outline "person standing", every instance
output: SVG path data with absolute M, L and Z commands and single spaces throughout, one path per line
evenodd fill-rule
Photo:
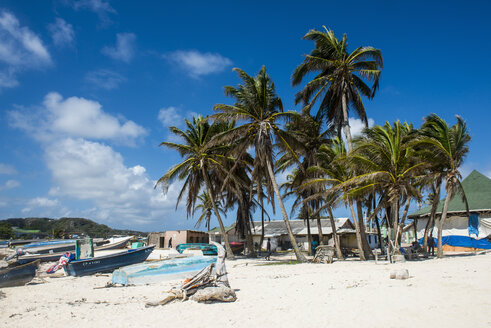
M 435 246 L 434 238 L 431 236 L 429 236 L 428 239 L 428 244 L 427 242 L 428 248 L 428 253 L 432 252 L 431 253 L 431 255 L 434 256 L 434 252 Z
M 267 254 L 265 258 L 265 259 L 269 261 L 270 260 L 271 252 L 272 254 L 271 249 L 271 245 L 270 238 L 268 238 L 267 245 Z
M 172 246 L 172 236 L 169 240 L 168 244 L 168 248 L 170 248 L 171 250 Z

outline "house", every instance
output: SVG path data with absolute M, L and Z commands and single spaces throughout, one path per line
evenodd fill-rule
M 448 210 L 447 218 L 443 225 L 442 236 L 443 249 L 447 251 L 465 251 L 479 249 L 491 249 L 491 180 L 479 172 L 475 170 L 461 182 L 468 202 L 470 216 L 467 215 L 465 205 L 458 193 L 450 202 Z M 423 238 L 425 228 L 429 218 L 431 206 L 428 206 L 408 216 L 409 218 L 414 220 L 415 229 L 419 240 Z M 436 238 L 438 230 L 438 223 L 441 216 L 443 206 L 445 199 L 442 199 L 439 203 L 437 210 L 435 226 L 432 236 Z
M 261 248 L 265 249 L 269 237 L 273 249 L 283 250 L 292 248 L 291 243 L 286 226 L 283 220 L 264 221 L 264 239 Z M 336 218 L 335 221 L 336 230 L 340 238 L 341 246 L 348 248 L 357 248 L 355 227 L 348 218 Z M 308 249 L 308 228 L 305 220 L 290 220 L 290 226 L 297 242 L 302 249 Z M 331 224 L 329 219 L 321 219 L 322 236 L 322 240 L 326 245 L 332 237 L 332 233 Z M 252 229 L 253 241 L 257 246 L 260 242 L 262 231 L 261 221 L 254 221 Z M 235 229 L 235 223 L 225 229 L 229 237 L 229 242 L 241 241 Z M 313 241 L 319 242 L 319 235 L 316 221 L 312 220 L 310 223 L 310 228 Z M 216 228 L 209 231 L 210 241 L 214 241 L 220 243 L 222 239 L 219 228 Z M 374 234 L 369 236 L 371 242 L 370 244 L 373 248 L 378 247 L 378 237 Z
M 174 230 L 176 231 L 153 232 L 148 235 L 148 244 L 156 245 L 156 248 L 175 248 L 177 245 L 187 243 L 208 243 L 209 238 L 206 232 L 190 230 Z M 171 246 L 169 243 L 170 240 Z

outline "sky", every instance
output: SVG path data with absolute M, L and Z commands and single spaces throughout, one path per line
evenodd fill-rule
M 195 217 L 186 218 L 183 203 L 176 209 L 176 200 L 181 184 L 173 183 L 165 195 L 154 183 L 181 158 L 175 151 L 158 146 L 163 141 L 177 141 L 169 132 L 169 126 L 183 127 L 184 118 L 212 114 L 214 104 L 233 102 L 223 94 L 223 87 L 240 83 L 233 68 L 237 66 L 253 76 L 265 65 L 287 110 L 301 110 L 293 104 L 294 95 L 301 87 L 292 87 L 290 78 L 294 69 L 312 49 L 313 42 L 301 39 L 310 29 L 322 29 L 323 24 L 339 36 L 347 34 L 350 52 L 359 46 L 372 46 L 382 51 L 384 63 L 379 90 L 373 100 L 364 100 L 370 124 L 381 124 L 398 120 L 411 122 L 418 128 L 426 114 L 435 113 L 454 125 L 456 114 L 466 119 L 472 138 L 469 154 L 461 170 L 465 178 L 474 168 L 491 178 L 489 123 L 491 116 L 491 65 L 485 64 L 491 52 L 491 4 L 486 1 L 354 1 L 346 2 L 318 1 L 179 1 L 47 0 L 31 1 L 3 0 L 0 4 L 0 220 L 15 217 L 85 217 L 114 228 L 126 228 L 143 231 L 194 229 Z M 350 122 L 354 133 L 360 133 L 361 123 L 354 115 Z M 342 207 L 335 210 L 336 216 L 349 216 L 348 211 Z M 225 221 L 227 225 L 234 222 L 234 213 L 230 212 Z M 281 219 L 280 212 L 271 218 Z M 277 178 L 284 181 L 285 173 Z

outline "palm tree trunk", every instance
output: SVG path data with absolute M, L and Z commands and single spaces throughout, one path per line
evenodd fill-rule
M 401 221 L 399 225 L 398 226 L 398 230 L 397 235 L 399 245 L 401 243 L 402 231 L 404 227 L 406 217 L 407 217 L 408 212 L 410 204 L 411 198 L 412 197 L 408 197 L 406 201 L 406 203 Z
M 349 121 L 348 110 L 346 97 L 346 93 L 344 91 L 342 97 L 343 118 L 343 124 L 346 137 L 347 141 L 349 154 L 350 153 L 352 152 L 352 138 L 350 130 Z
M 309 243 L 308 250 L 308 255 L 311 256 L 312 254 L 312 238 L 310 224 L 310 217 L 307 209 L 307 223 L 308 241 L 308 245 Z
M 246 239 L 247 248 L 249 249 L 249 254 L 247 254 L 248 256 L 253 258 L 257 257 L 255 252 L 253 240 L 251 226 L 249 219 L 246 223 L 247 230 Z
M 261 192 L 260 198 L 261 210 L 261 225 L 262 229 L 261 230 L 261 234 L 259 246 L 259 250 L 261 253 L 262 247 L 262 246 L 264 239 L 265 232 L 264 231 L 264 209 L 263 204 L 262 191 Z M 260 188 L 262 189 L 262 187 Z
M 278 200 L 284 221 L 287 228 L 289 237 L 294 251 L 297 259 L 300 262 L 308 262 L 304 255 L 300 252 L 289 222 L 287 213 L 282 200 L 276 180 L 274 174 L 272 164 L 268 156 L 266 160 L 267 163 L 267 167 L 270 178 L 273 185 L 273 188 Z
M 319 245 L 323 245 L 323 235 L 321 222 L 320 215 L 317 215 L 316 221 L 317 223 L 318 232 L 319 240 Z
M 440 220 L 438 226 L 438 243 L 437 258 L 443 258 L 442 234 L 443 226 L 447 216 L 448 209 L 449 203 L 453 195 L 452 194 L 452 188 L 448 188 L 448 185 L 447 188 L 447 193 Z M 448 184 L 448 179 L 447 182 Z
M 357 244 L 359 252 L 359 256 L 361 260 L 365 261 L 366 259 L 363 248 L 360 233 L 359 223 L 356 216 L 353 205 L 353 202 L 350 198 L 348 202 L 349 205 L 355 226 L 356 236 L 357 240 Z
M 210 181 L 206 171 L 205 171 L 203 165 L 201 168 L 202 172 L 210 199 L 218 222 L 220 227 L 220 230 L 225 242 L 225 248 L 227 253 L 226 255 L 227 259 L 235 259 L 235 257 L 231 249 L 228 238 L 228 234 L 226 232 L 220 215 L 218 210 L 216 206 L 214 195 L 213 195 Z
M 335 246 L 338 259 L 343 260 L 344 260 L 344 258 L 342 254 L 340 243 L 337 233 L 337 230 L 335 224 L 334 218 L 331 207 L 329 206 L 327 207 L 330 218 L 331 227 L 333 235 L 334 241 Z
M 427 253 L 428 251 L 428 238 L 430 230 L 434 227 L 436 213 L 439 203 L 441 187 L 441 179 L 438 179 L 436 183 L 436 189 L 434 194 L 434 198 L 432 204 L 431 212 L 426 225 L 425 228 L 423 240 L 423 248 Z
M 399 199 L 398 195 L 395 199 L 393 207 L 393 237 L 391 233 L 391 237 L 393 238 L 394 251 L 396 251 L 400 248 L 397 242 L 397 235 L 399 223 Z
M 374 256 L 372 252 L 366 236 L 364 218 L 363 216 L 362 205 L 360 201 L 357 201 L 356 203 L 358 216 L 358 220 L 360 229 L 360 235 L 364 252 L 366 258 L 368 259 Z

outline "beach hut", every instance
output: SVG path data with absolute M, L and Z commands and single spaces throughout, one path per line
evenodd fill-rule
M 479 172 L 475 170 L 461 182 L 468 201 L 470 216 L 467 215 L 465 205 L 461 198 L 458 194 L 450 201 L 447 218 L 443 225 L 442 236 L 443 249 L 447 251 L 466 251 L 478 249 L 491 249 L 491 180 Z M 424 231 L 430 215 L 431 206 L 428 206 L 408 216 L 409 218 L 414 220 L 417 236 L 420 242 L 424 235 Z M 437 237 L 438 222 L 441 216 L 444 200 L 443 198 L 439 204 L 437 211 L 435 226 L 433 233 L 433 237 Z

